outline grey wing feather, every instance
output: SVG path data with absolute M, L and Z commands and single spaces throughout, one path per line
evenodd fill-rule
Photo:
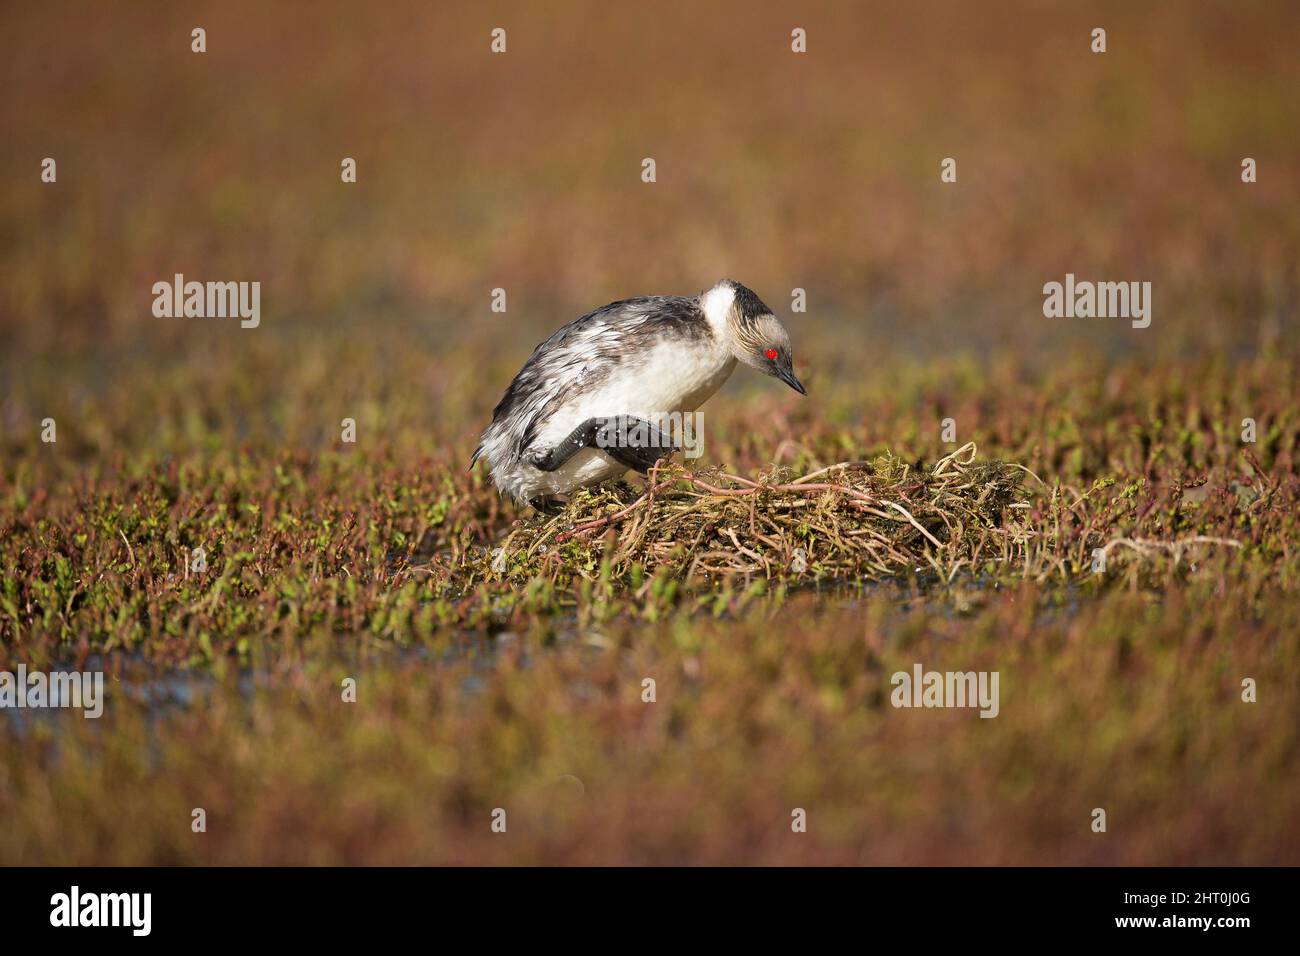
M 511 456 L 517 458 L 526 450 L 542 424 L 578 388 L 596 386 L 621 363 L 665 334 L 696 336 L 711 334 L 696 299 L 676 296 L 653 296 L 618 301 L 592 311 L 559 329 L 535 349 L 493 411 L 493 420 L 471 462 L 471 467 L 485 449 L 494 430 L 507 429 Z

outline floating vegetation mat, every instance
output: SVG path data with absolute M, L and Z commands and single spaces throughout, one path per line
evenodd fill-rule
M 476 556 L 475 578 L 546 576 L 559 581 L 581 568 L 621 578 L 667 570 L 690 579 L 720 575 L 832 578 L 880 578 L 929 569 L 945 577 L 989 561 L 1008 561 L 1022 555 L 1030 534 L 1016 512 L 1029 509 L 1022 484 L 1027 472 L 1020 464 L 978 459 L 975 443 L 969 443 L 928 468 L 918 468 L 888 454 L 871 461 L 843 462 L 798 477 L 778 470 L 754 480 L 716 471 L 693 471 L 673 463 L 650 473 L 644 490 L 617 483 L 583 490 L 554 518 L 537 517 L 519 522 L 498 548 Z

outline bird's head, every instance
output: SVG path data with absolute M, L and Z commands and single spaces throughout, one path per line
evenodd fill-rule
M 807 392 L 794 374 L 789 335 L 782 324 L 754 292 L 734 280 L 724 279 L 701 296 L 703 309 L 716 333 L 721 335 L 737 360 L 765 374 L 779 379 L 801 394 Z

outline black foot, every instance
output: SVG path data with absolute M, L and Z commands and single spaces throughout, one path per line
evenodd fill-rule
M 579 451 L 594 444 L 603 419 L 592 418 L 577 427 L 564 439 L 554 447 L 550 449 L 531 451 L 527 459 L 541 471 L 552 472 L 563 466 Z
M 529 505 L 539 512 L 549 517 L 553 517 L 561 512 L 565 506 L 565 502 L 558 498 L 549 496 L 540 496 L 529 500 Z
M 642 473 L 647 472 L 661 458 L 669 457 L 678 448 L 652 424 L 640 418 L 625 415 L 591 418 L 584 422 L 553 448 L 531 453 L 528 459 L 539 470 L 551 472 L 561 467 L 583 448 L 594 447 L 606 453 L 618 463 Z
M 616 416 L 605 420 L 597 436 L 597 446 L 618 463 L 643 474 L 647 472 L 662 458 L 667 458 L 679 448 L 672 441 L 670 436 L 663 433 L 648 421 L 632 416 Z

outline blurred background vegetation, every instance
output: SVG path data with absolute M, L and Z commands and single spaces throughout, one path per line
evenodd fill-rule
M 84 358 L 98 376 L 59 376 L 58 403 L 131 363 L 119 344 L 205 364 L 236 363 L 270 339 L 283 366 L 309 360 L 339 336 L 419 350 L 428 375 L 406 384 L 430 398 L 482 388 L 480 415 L 541 335 L 590 308 L 631 294 L 696 292 L 726 274 L 747 283 L 784 314 L 792 287 L 808 289 L 809 313 L 791 321 L 805 365 L 874 374 L 915 350 L 988 349 L 1014 336 L 1018 354 L 1054 357 L 1084 342 L 1146 356 L 1172 346 L 1270 342 L 1295 309 L 1300 239 L 1300 73 L 1293 42 L 1300 15 L 1293 4 L 874 4 L 686 3 L 314 4 L 310 11 L 239 2 L 188 6 L 44 2 L 6 4 L 0 160 L 0 326 L 6 342 L 6 431 L 18 430 L 27 410 L 12 393 L 49 372 L 42 359 Z M 180 272 L 191 278 L 261 280 L 264 327 L 241 334 L 230 324 L 153 319 L 151 284 Z M 1113 321 L 1043 320 L 1041 286 L 1072 271 L 1081 278 L 1152 281 L 1155 324 L 1141 333 Z M 58 185 L 40 183 L 40 160 L 58 159 Z M 507 28 L 508 53 L 489 53 L 489 31 Z M 1108 29 L 1108 53 L 1090 53 L 1090 29 Z M 808 30 L 809 53 L 790 53 L 792 27 Z M 488 311 L 493 287 L 508 290 L 508 314 Z M 340 374 L 331 385 L 357 401 L 356 375 Z M 1258 160 L 1259 183 L 1240 182 L 1242 157 Z M 340 183 L 342 157 L 358 160 L 359 182 Z M 208 53 L 189 52 L 194 25 L 208 30 Z M 942 158 L 957 159 L 958 183 L 939 183 Z M 659 182 L 640 182 L 640 161 L 655 157 Z M 472 448 L 469 422 L 456 421 L 450 439 Z M 466 342 L 492 365 L 456 360 Z M 443 424 L 432 404 L 426 426 Z

